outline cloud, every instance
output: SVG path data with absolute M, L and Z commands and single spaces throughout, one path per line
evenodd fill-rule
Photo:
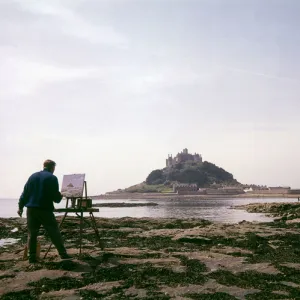
M 122 48 L 128 48 L 128 41 L 126 37 L 115 31 L 115 29 L 111 26 L 100 24 L 95 25 L 86 19 L 67 6 L 62 4 L 62 1 L 45 1 L 41 0 L 29 1 L 24 1 L 21 0 L 17 1 L 24 11 L 27 11 L 37 15 L 52 18 L 55 20 L 57 26 L 65 33 L 90 42 L 90 43 L 111 45 Z M 76 1 L 72 3 L 76 5 Z
M 136 76 L 127 80 L 126 85 L 131 92 L 140 94 L 147 93 L 154 89 L 185 85 L 194 84 L 198 82 L 200 78 L 198 74 L 191 71 L 186 70 L 182 72 L 178 70 L 161 68 L 153 72 L 147 73 L 140 76 Z
M 284 80 L 296 83 L 299 83 L 300 79 L 296 78 L 282 76 L 278 76 L 273 74 L 269 74 L 261 72 L 249 70 L 250 69 L 244 69 L 233 67 L 228 66 L 224 65 L 217 65 L 229 71 L 234 72 L 252 75 L 255 76 L 263 77 L 271 79 L 280 80 Z
M 115 70 L 114 66 L 105 67 L 108 55 L 106 47 L 112 47 L 122 52 L 128 46 L 128 41 L 126 37 L 118 33 L 110 24 L 94 23 L 75 10 L 76 6 L 80 1 L 33 1 L 24 1 L 17 0 L 1 2 L 0 17 L 0 27 L 7 29 L 0 31 L 0 96 L 2 101 L 10 97 L 23 95 L 31 95 L 44 85 L 54 82 L 60 82 L 91 77 L 104 81 L 106 80 L 104 72 L 108 69 Z M 10 18 L 5 17 L 8 13 Z
M 19 95 L 26 95 L 34 93 L 40 86 L 51 82 L 68 80 L 87 77 L 94 70 L 90 68 L 67 68 L 51 65 L 44 63 L 43 64 L 31 61 L 21 56 L 14 54 L 11 48 L 2 48 L 0 51 L 0 97 L 6 98 L 7 97 Z
M 215 76 L 214 72 L 199 72 L 195 71 L 191 68 L 174 62 L 172 66 L 160 64 L 161 65 L 144 65 L 142 70 L 140 67 L 121 67 L 108 70 L 106 78 L 110 78 L 112 82 L 125 92 L 130 94 L 147 96 L 160 90 L 192 86 L 199 84 L 206 84 L 210 83 L 214 80 Z

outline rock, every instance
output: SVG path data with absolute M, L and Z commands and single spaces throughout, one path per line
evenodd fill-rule
M 287 296 L 290 294 L 288 292 L 282 291 L 273 291 L 272 293 L 274 294 Z
M 241 221 L 237 224 L 244 224 L 248 222 L 245 220 Z
M 299 288 L 300 286 L 300 285 L 297 284 L 293 282 L 288 282 L 282 281 L 281 284 L 291 287 L 295 288 Z
M 296 219 L 288 220 L 285 222 L 288 224 L 300 223 L 300 218 L 294 218 Z

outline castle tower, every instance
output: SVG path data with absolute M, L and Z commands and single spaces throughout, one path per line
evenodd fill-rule
M 172 155 L 169 154 L 167 159 L 166 160 L 166 167 L 171 167 L 173 164 L 173 160 Z
M 194 159 L 195 162 L 199 162 L 202 163 L 203 161 L 202 160 L 202 156 L 197 153 L 196 153 L 193 155 Z
M 201 155 L 197 153 L 193 154 L 189 154 L 187 148 L 184 148 L 182 152 L 177 154 L 174 158 L 173 158 L 171 154 L 168 154 L 168 156 L 166 160 L 166 167 L 169 168 L 179 163 L 185 162 L 188 161 L 200 162 L 201 164 L 203 161 L 202 157 Z

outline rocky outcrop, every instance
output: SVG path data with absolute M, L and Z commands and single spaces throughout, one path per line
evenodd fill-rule
M 277 202 L 273 203 L 253 203 L 245 205 L 235 206 L 231 208 L 238 209 L 242 209 L 247 211 L 247 212 L 260 213 L 264 213 L 274 216 L 272 217 L 276 217 L 275 221 L 280 221 L 295 220 L 300 218 L 300 203 L 298 202 L 288 202 L 280 203 Z

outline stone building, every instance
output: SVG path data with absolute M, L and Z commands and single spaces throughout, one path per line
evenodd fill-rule
M 196 183 L 176 183 L 178 184 L 173 184 L 173 192 L 177 193 L 180 192 L 196 192 L 198 191 L 198 187 Z
M 277 186 L 279 187 L 269 187 L 265 189 L 253 189 L 251 193 L 256 194 L 286 194 L 290 193 L 291 188 L 289 187 L 283 187 Z
M 201 163 L 203 162 L 202 157 L 202 156 L 197 153 L 193 154 L 188 153 L 188 149 L 185 148 L 181 153 L 178 153 L 173 159 L 172 155 L 168 155 L 168 157 L 166 160 L 166 167 L 171 167 L 179 163 L 190 161 Z

